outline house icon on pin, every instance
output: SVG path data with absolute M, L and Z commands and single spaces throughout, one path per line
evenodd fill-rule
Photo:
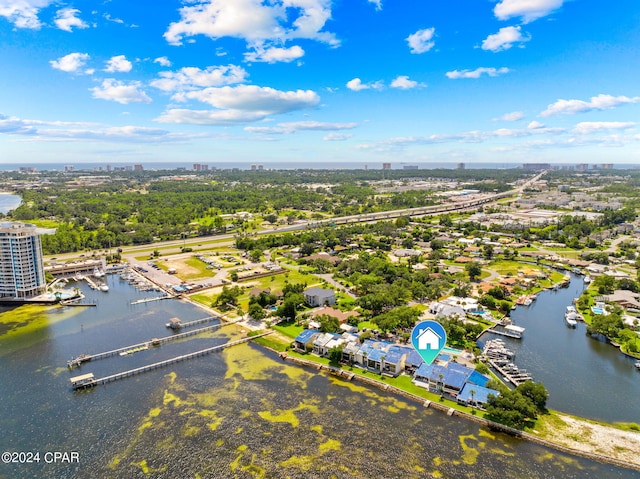
M 420 330 L 417 336 L 418 345 L 418 349 L 423 350 L 440 350 L 439 344 L 442 337 L 435 332 L 429 327 L 425 330 Z

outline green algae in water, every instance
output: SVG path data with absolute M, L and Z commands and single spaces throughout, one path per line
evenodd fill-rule
M 80 313 L 80 308 L 63 308 L 58 306 L 28 305 L 24 305 L 17 308 L 0 313 L 0 357 L 21 349 L 28 348 L 39 342 L 48 338 L 47 331 L 48 326 L 68 319 Z
M 471 465 L 476 464 L 479 454 L 478 449 L 471 446 L 466 442 L 470 441 L 474 441 L 478 442 L 477 438 L 473 435 L 466 435 L 462 436 L 459 436 L 460 443 L 462 447 L 463 451 L 462 461 L 467 465 Z M 479 443 L 478 446 L 482 446 Z

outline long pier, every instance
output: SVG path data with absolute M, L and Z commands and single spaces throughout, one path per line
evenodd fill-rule
M 233 346 L 244 343 L 263 336 L 274 333 L 270 330 L 253 336 L 244 338 L 190 353 L 154 363 L 101 378 L 94 379 L 92 374 L 88 374 L 71 379 L 73 389 L 83 389 L 115 381 L 149 371 L 194 358 L 202 356 Z
M 151 345 L 158 346 L 165 343 L 209 331 L 217 329 L 227 325 L 234 324 L 242 319 L 230 322 L 226 322 L 189 331 L 173 335 L 160 338 L 156 338 L 143 342 L 95 354 L 83 354 L 67 362 L 67 366 L 71 369 L 86 362 L 102 359 L 117 355 L 123 352 Z M 206 319 L 210 320 L 210 318 L 202 318 Z
M 179 329 L 188 328 L 200 324 L 209 322 L 215 319 L 221 319 L 217 316 L 210 316 L 208 317 L 202 318 L 191 321 L 184 323 L 181 322 L 175 323 L 175 326 L 170 323 L 167 324 L 167 327 L 174 329 Z M 224 324 L 232 324 L 240 320 L 229 322 Z
M 133 305 L 162 300 L 169 299 L 174 299 L 174 295 L 166 294 L 168 295 L 157 297 L 156 297 L 141 299 L 133 301 L 129 304 Z

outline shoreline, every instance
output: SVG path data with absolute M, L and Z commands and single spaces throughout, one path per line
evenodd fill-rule
M 559 411 L 553 411 L 554 416 L 563 423 L 549 432 L 549 437 L 543 437 L 532 432 L 517 430 L 486 419 L 413 394 L 395 386 L 342 369 L 318 362 L 289 355 L 286 351 L 278 351 L 256 341 L 251 342 L 275 354 L 283 360 L 339 376 L 349 381 L 355 380 L 406 398 L 427 407 L 435 409 L 446 414 L 475 422 L 484 426 L 493 431 L 505 433 L 517 438 L 530 441 L 564 453 L 628 469 L 640 471 L 640 432 L 626 431 L 610 425 L 602 425 L 585 418 L 578 418 Z M 219 315 L 214 309 L 192 299 L 187 296 L 184 300 L 206 311 Z M 251 331 L 255 327 L 244 320 L 235 325 Z M 562 434 L 558 434 L 557 427 L 563 427 Z M 587 438 L 593 438 L 597 443 L 587 441 Z M 228 322 L 228 318 L 222 316 L 221 320 Z M 543 421 L 544 427 L 548 425 L 549 421 Z M 563 430 L 568 426 L 569 430 Z
M 533 433 L 514 429 L 486 419 L 413 394 L 391 385 L 347 371 L 343 369 L 289 355 L 285 352 L 279 352 L 267 346 L 257 343 L 262 347 L 276 354 L 284 361 L 290 361 L 296 364 L 309 367 L 336 375 L 350 381 L 354 380 L 403 397 L 421 404 L 426 408 L 432 408 L 451 416 L 473 421 L 486 427 L 493 431 L 504 433 L 514 437 L 526 440 L 572 455 L 633 470 L 640 471 L 640 432 L 625 431 L 614 427 L 594 423 L 584 418 L 576 418 L 558 411 L 553 412 L 557 418 L 570 427 L 569 433 L 557 434 L 557 430 L 547 438 L 542 437 Z M 587 441 L 585 437 L 592 437 L 603 444 L 593 444 Z M 613 457 L 612 454 L 620 455 L 624 453 L 625 458 Z M 580 437 L 581 440 L 572 439 L 571 436 Z M 635 463 L 629 459 L 636 459 Z M 602 446 L 607 446 L 605 451 Z

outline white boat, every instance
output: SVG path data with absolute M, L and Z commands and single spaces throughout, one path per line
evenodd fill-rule
M 635 367 L 640 370 L 640 361 L 636 361 L 638 362 L 635 362 Z
M 591 277 L 588 275 L 587 274 L 584 278 L 584 282 L 586 283 L 590 283 L 591 281 Z
M 109 286 L 106 284 L 102 284 L 99 288 L 101 291 L 106 292 L 109 290 Z
M 566 314 L 573 313 L 577 313 L 577 311 L 575 307 L 571 305 L 566 307 Z
M 576 328 L 577 324 L 577 313 L 569 313 L 569 312 L 565 314 L 565 320 L 567 324 L 568 327 L 572 328 Z

